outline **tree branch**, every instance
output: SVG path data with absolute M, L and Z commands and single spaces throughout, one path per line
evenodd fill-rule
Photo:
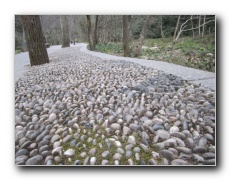
M 181 31 L 187 31 L 200 28 L 202 26 L 210 22 L 214 21 L 216 20 L 209 20 L 211 21 L 206 21 L 208 22 L 204 23 L 201 25 L 197 27 L 189 29 L 184 29 Z

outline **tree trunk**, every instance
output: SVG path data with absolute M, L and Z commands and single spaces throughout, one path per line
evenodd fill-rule
M 204 15 L 203 30 L 202 31 L 202 38 L 204 36 L 205 26 L 206 16 Z
M 146 18 L 146 19 L 143 26 L 142 30 L 140 34 L 139 41 L 136 47 L 134 54 L 135 57 L 137 57 L 141 54 L 141 50 L 142 48 L 143 42 L 147 28 L 147 25 L 149 21 L 151 16 L 149 14 Z
M 94 50 L 93 45 L 92 31 L 91 28 L 91 20 L 90 15 L 86 15 L 87 19 L 88 34 L 88 39 L 90 50 Z
M 201 15 L 199 15 L 199 37 L 201 34 L 200 28 L 201 20 Z
M 97 42 L 97 30 L 98 26 L 97 28 L 98 24 L 98 21 L 99 15 L 96 15 L 95 19 L 96 17 L 95 22 L 94 34 L 93 41 L 93 49 L 95 50 Z
M 165 37 L 164 33 L 163 32 L 163 27 L 162 16 L 160 16 L 160 26 L 162 39 L 166 38 Z
M 133 30 L 133 25 L 137 18 L 135 17 L 137 16 L 131 16 L 131 19 L 128 30 L 129 30 L 129 41 L 132 42 L 133 37 L 132 28 Z
M 193 16 L 191 14 L 191 24 L 193 36 L 194 39 L 194 35 L 193 22 L 192 16 L 193 18 Z
M 24 52 L 28 51 L 27 50 L 27 46 L 25 34 L 24 28 L 22 28 L 23 32 L 22 45 L 21 44 L 22 48 L 21 51 Z
M 176 37 L 179 25 L 180 20 L 180 16 L 179 14 L 178 18 L 175 30 L 174 32 L 173 43 L 174 45 Z
M 69 47 L 70 47 L 70 41 L 68 28 L 67 17 L 66 15 L 62 15 L 61 18 L 62 33 L 62 48 Z
M 23 26 L 25 33 L 27 44 L 27 45 L 29 52 L 30 62 L 31 66 L 35 65 L 39 65 L 47 63 L 49 63 L 49 60 L 45 44 L 45 40 L 43 35 L 42 30 L 40 19 L 38 15 L 22 15 L 21 18 L 22 18 Z
M 128 17 L 127 15 L 123 15 L 123 39 L 124 55 L 126 57 L 128 57 L 130 52 L 129 42 L 129 38 L 128 23 Z

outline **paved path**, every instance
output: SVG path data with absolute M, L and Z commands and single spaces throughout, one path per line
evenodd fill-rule
M 191 81 L 197 84 L 201 83 L 202 86 L 209 88 L 215 91 L 216 89 L 216 78 L 215 73 L 199 70 L 169 63 L 160 61 L 150 60 L 132 58 L 115 56 L 98 52 L 90 51 L 86 48 L 87 44 L 83 43 L 80 43 L 76 45 L 71 45 L 71 47 L 81 47 L 81 51 L 104 59 L 117 60 L 124 60 L 137 63 L 141 65 L 154 68 L 166 72 L 164 73 L 173 74 L 179 76 L 180 76 L 184 79 Z M 21 75 L 29 69 L 29 58 L 28 53 L 20 53 L 22 54 L 15 55 L 15 81 L 17 81 L 21 76 Z M 47 49 L 49 55 L 54 52 L 60 49 L 61 49 L 61 45 L 57 46 L 53 46 Z

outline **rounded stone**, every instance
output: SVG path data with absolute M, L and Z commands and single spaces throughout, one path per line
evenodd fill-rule
M 128 139 L 127 143 L 135 145 L 136 144 L 136 140 L 134 136 L 129 136 Z
M 150 111 L 146 111 L 146 115 L 147 117 L 152 118 L 153 117 L 153 113 Z
M 102 157 L 107 157 L 109 155 L 109 151 L 105 151 L 102 153 Z
M 132 132 L 130 128 L 126 126 L 124 126 L 123 129 L 123 135 L 125 135 L 126 136 L 127 135 L 132 133 L 130 132 Z
M 16 157 L 15 161 L 16 163 L 19 162 L 25 162 L 28 158 L 29 157 L 25 155 L 21 155 L 21 156 Z
M 157 162 L 152 158 L 148 161 L 149 165 L 157 165 Z
M 160 153 L 161 156 L 171 161 L 175 159 L 175 157 L 173 153 L 171 151 L 167 150 L 161 150 Z
M 108 165 L 109 163 L 109 161 L 107 160 L 102 160 L 102 163 L 100 164 L 104 165 Z
M 90 149 L 88 154 L 91 156 L 94 156 L 95 155 L 97 150 L 95 149 L 97 148 L 93 148 L 91 149 Z
M 165 140 L 169 139 L 170 137 L 170 133 L 168 131 L 160 129 L 161 130 L 157 130 L 156 133 L 156 134 L 160 139 Z
M 127 152 L 126 150 L 126 157 L 128 157 L 132 156 L 132 151 L 128 150 Z
M 206 152 L 206 148 L 201 146 L 196 146 L 193 150 L 193 152 L 198 153 L 205 153 Z
M 87 152 L 82 152 L 80 155 L 80 157 L 84 158 L 87 154 L 85 153 Z
M 188 162 L 184 160 L 180 159 L 175 159 L 170 163 L 173 165 L 188 165 Z
M 122 145 L 120 141 L 114 141 L 114 145 L 117 147 L 122 147 Z
M 121 125 L 117 123 L 113 123 L 113 125 L 112 123 L 110 127 L 111 129 L 111 130 L 115 131 L 116 130 L 120 130 L 121 129 Z
M 176 126 L 172 126 L 169 131 L 170 133 L 171 134 L 177 132 L 179 132 L 179 128 Z
M 51 143 L 53 143 L 61 138 L 60 137 L 58 134 L 55 134 L 51 139 Z
M 96 161 L 96 157 L 91 157 L 90 160 L 90 165 L 95 165 Z
M 51 113 L 49 116 L 49 121 L 52 122 L 55 120 L 56 120 L 57 117 L 55 113 Z
M 21 149 L 16 153 L 15 157 L 17 157 L 23 155 L 27 155 L 28 154 L 28 150 L 26 149 Z
M 40 165 L 42 163 L 43 159 L 44 158 L 40 155 L 35 155 L 37 156 L 31 157 L 31 158 L 27 160 L 25 164 L 28 165 Z
M 67 135 L 64 139 L 63 137 L 62 143 L 66 143 L 67 142 L 71 139 L 72 135 Z
M 64 156 L 70 157 L 74 155 L 75 154 L 75 150 L 71 149 L 69 149 L 64 152 Z
M 122 156 L 120 153 L 115 153 L 113 157 L 114 160 L 120 160 Z
M 140 148 L 139 147 L 135 147 L 134 150 L 134 152 L 139 153 L 140 152 Z

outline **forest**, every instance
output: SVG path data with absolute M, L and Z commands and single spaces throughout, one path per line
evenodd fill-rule
M 40 15 L 42 30 L 45 41 L 47 47 L 55 45 L 61 45 L 66 48 L 69 44 L 82 43 L 88 43 L 88 49 L 95 51 L 122 56 L 131 57 L 135 57 L 143 59 L 164 61 L 198 69 L 215 72 L 215 31 L 216 27 L 215 20 L 215 15 L 60 15 Z M 22 24 L 21 16 L 15 15 L 15 54 L 27 51 L 25 33 Z M 65 45 L 63 46 L 63 41 L 65 41 Z

